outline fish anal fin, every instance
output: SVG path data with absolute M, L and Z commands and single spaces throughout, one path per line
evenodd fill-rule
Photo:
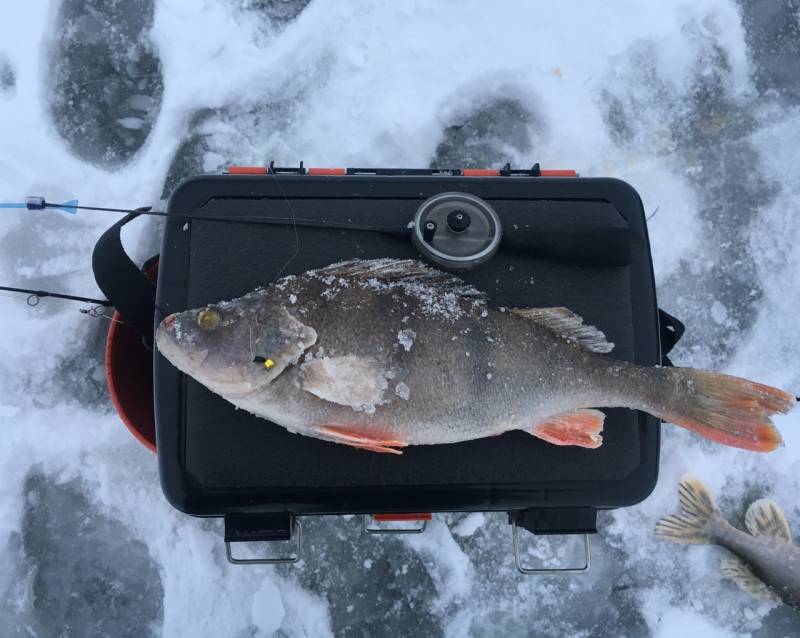
M 587 409 L 582 409 L 551 416 L 545 420 L 536 424 L 529 430 L 532 435 L 556 445 L 567 445 L 588 448 L 596 448 L 602 445 L 602 433 L 605 414 L 599 410 Z
M 511 313 L 533 321 L 572 342 L 589 352 L 609 353 L 615 345 L 607 340 L 604 333 L 596 327 L 584 324 L 582 318 L 565 307 L 550 307 L 548 308 L 517 308 L 511 309 Z
M 792 537 L 788 523 L 782 510 L 776 502 L 770 499 L 759 499 L 751 504 L 746 512 L 745 523 L 748 531 L 754 536 L 769 536 L 792 542 Z
M 355 427 L 351 427 L 338 425 L 321 425 L 316 430 L 319 438 L 361 449 L 364 449 L 375 452 L 396 454 L 401 455 L 402 451 L 395 448 L 400 448 L 408 446 L 407 442 L 397 439 L 391 439 L 367 435 Z
M 762 600 L 772 602 L 779 602 L 779 598 L 764 582 L 760 580 L 744 562 L 737 558 L 729 558 L 721 561 L 721 570 L 724 575 L 734 581 L 742 591 Z

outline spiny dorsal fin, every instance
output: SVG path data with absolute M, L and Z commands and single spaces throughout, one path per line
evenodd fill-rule
M 359 279 L 368 282 L 372 280 L 388 284 L 394 283 L 417 284 L 435 288 L 442 293 L 452 293 L 460 297 L 478 301 L 485 301 L 486 295 L 454 275 L 432 268 L 417 260 L 383 258 L 368 260 L 356 259 L 340 262 L 310 272 L 307 274 L 323 279 L 327 277 Z
M 721 563 L 721 570 L 724 575 L 734 581 L 739 587 L 743 591 L 762 600 L 773 602 L 780 602 L 779 598 L 764 582 L 760 580 L 744 562 L 737 558 L 724 559 Z
M 573 342 L 590 352 L 607 353 L 613 349 L 614 344 L 607 341 L 603 332 L 593 326 L 584 324 L 582 318 L 564 307 L 552 307 L 550 308 L 517 308 L 511 309 L 512 313 L 531 320 L 547 328 Z
M 791 542 L 792 540 L 790 528 L 783 512 L 776 502 L 770 499 L 760 499 L 750 504 L 745 517 L 745 524 L 749 532 L 754 536 L 770 536 Z

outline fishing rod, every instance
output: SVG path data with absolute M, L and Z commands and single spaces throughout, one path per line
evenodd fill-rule
M 48 209 L 62 211 L 74 215 L 79 210 L 125 214 L 135 214 L 165 218 L 172 217 L 184 219 L 188 221 L 197 220 L 218 222 L 264 224 L 277 225 L 296 225 L 306 227 L 329 228 L 344 230 L 350 230 L 385 233 L 391 235 L 410 235 L 411 229 L 407 226 L 377 226 L 325 220 L 290 217 L 245 216 L 229 215 L 225 216 L 201 214 L 192 214 L 173 212 L 79 205 L 79 200 L 75 199 L 62 203 L 50 203 L 40 196 L 28 196 L 24 202 L 14 203 L 0 203 L 0 208 L 11 208 L 43 211 Z
M 397 236 L 408 236 L 412 230 L 406 226 L 398 227 L 378 226 L 292 217 L 234 216 L 223 216 L 203 214 L 190 214 L 142 209 L 134 209 L 80 205 L 78 199 L 73 199 L 60 203 L 51 203 L 41 196 L 27 196 L 24 202 L 0 202 L 0 209 L 26 209 L 32 211 L 57 210 L 74 215 L 80 210 L 121 214 L 132 214 L 166 218 L 170 217 L 184 219 L 188 221 L 197 220 L 216 222 L 286 225 L 372 232 L 377 232 Z M 32 307 L 37 306 L 42 298 L 48 297 L 93 304 L 104 307 L 113 307 L 112 303 L 105 300 L 50 291 L 7 286 L 0 286 L 0 291 L 28 294 L 27 304 Z M 92 310 L 85 313 L 92 314 Z
M 0 286 L 0 291 L 5 291 L 19 293 L 25 293 L 29 295 L 27 302 L 29 306 L 34 307 L 38 305 L 41 298 L 49 297 L 94 304 L 106 307 L 113 307 L 112 303 L 106 300 L 102 300 L 88 297 L 78 296 L 41 290 L 4 286 Z

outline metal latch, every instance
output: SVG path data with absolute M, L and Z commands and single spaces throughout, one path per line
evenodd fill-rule
M 592 508 L 543 508 L 513 511 L 509 513 L 509 521 L 512 527 L 512 543 L 515 566 L 520 573 L 528 575 L 554 575 L 581 574 L 590 571 L 591 561 L 589 534 L 596 533 L 596 511 Z M 566 535 L 583 534 L 584 558 L 583 565 L 558 568 L 540 568 L 530 567 L 522 563 L 519 546 L 519 526 L 534 534 L 545 535 Z
M 427 528 L 427 524 L 432 518 L 431 513 L 397 513 L 393 514 L 376 514 L 363 516 L 363 525 L 364 531 L 370 534 L 416 534 L 424 532 Z M 420 522 L 423 524 L 410 527 L 399 528 L 375 527 L 371 526 L 371 523 L 394 522 Z
M 225 526 L 225 534 L 224 538 L 227 558 L 231 564 L 284 564 L 298 562 L 301 556 L 301 548 L 302 528 L 299 520 L 286 511 L 281 513 L 251 514 L 226 514 L 224 518 Z M 234 557 L 232 551 L 232 543 L 253 542 L 289 541 L 295 538 L 295 548 L 293 553 L 288 556 L 282 557 L 240 558 Z

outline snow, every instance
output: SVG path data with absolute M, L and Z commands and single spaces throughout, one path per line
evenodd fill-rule
M 712 305 L 710 312 L 714 320 L 718 323 L 724 323 L 728 315 L 726 307 L 718 301 L 715 301 Z
M 471 536 L 485 523 L 485 514 L 478 512 L 469 513 L 462 521 L 452 527 L 453 533 L 461 537 L 466 537 Z
M 408 400 L 410 396 L 410 389 L 408 385 L 403 382 L 399 382 L 395 388 L 395 394 L 399 397 L 404 400 Z
M 694 612 L 693 610 L 671 609 L 664 613 L 661 601 L 653 600 L 652 605 L 654 614 L 650 622 L 654 630 L 653 638 L 670 638 L 676 636 L 674 627 L 681 627 L 685 636 L 701 636 L 705 638 L 730 638 L 731 634 L 725 630 L 716 626 L 703 617 L 701 613 Z M 649 606 L 645 604 L 644 611 L 650 611 Z
M 636 186 L 647 212 L 660 305 L 687 322 L 687 335 L 670 357 L 679 365 L 708 367 L 798 391 L 800 269 L 797 212 L 800 195 L 800 78 L 797 10 L 786 4 L 699 0 L 695 2 L 631 0 L 616 12 L 603 3 L 517 4 L 511 12 L 477 0 L 457 3 L 336 1 L 144 0 L 135 3 L 65 0 L 0 5 L 0 201 L 18 201 L 27 194 L 113 206 L 161 205 L 180 178 L 230 162 L 352 166 L 425 166 L 450 162 L 576 167 L 583 176 L 616 176 Z M 292 567 L 246 569 L 225 563 L 221 521 L 187 518 L 163 500 L 155 458 L 130 436 L 111 409 L 101 370 L 106 320 L 86 318 L 73 303 L 45 299 L 34 309 L 18 296 L 3 294 L 0 342 L 0 560 L 0 617 L 5 635 L 90 635 L 89 618 L 98 635 L 280 635 L 293 636 L 378 635 L 389 627 L 410 627 L 419 635 L 725 636 L 779 637 L 800 634 L 797 613 L 749 598 L 719 574 L 723 549 L 657 543 L 652 536 L 653 522 L 676 509 L 678 479 L 688 470 L 710 485 L 730 522 L 740 526 L 748 503 L 769 496 L 782 505 L 796 536 L 800 530 L 800 410 L 776 420 L 786 446 L 766 457 L 713 446 L 676 427 L 664 426 L 658 486 L 642 504 L 600 515 L 590 574 L 571 578 L 524 578 L 514 571 L 504 515 L 439 515 L 422 536 L 363 538 L 357 520 L 328 518 L 309 524 L 303 562 Z M 116 216 L 2 211 L 0 218 L 0 281 L 99 297 L 89 266 L 92 244 Z M 124 230 L 123 240 L 139 262 L 158 251 L 159 223 L 139 219 Z M 581 548 L 578 540 L 527 537 L 524 545 L 543 561 L 571 560 Z M 84 6 L 92 7 L 91 20 L 63 23 Z M 120 29 L 119 11 L 134 11 L 130 28 Z M 60 81 L 78 91 L 71 105 Z
M 285 615 L 285 610 L 278 587 L 271 578 L 266 577 L 262 583 L 260 588 L 254 593 L 252 604 L 252 617 L 254 626 L 265 635 L 270 635 L 280 628 Z
M 141 118 L 131 117 L 117 119 L 117 122 L 123 127 L 127 129 L 135 130 L 139 130 L 143 128 L 146 122 Z
M 417 335 L 415 331 L 411 329 L 404 329 L 399 331 L 397 337 L 400 344 L 406 352 L 410 351 L 413 345 L 415 339 Z

